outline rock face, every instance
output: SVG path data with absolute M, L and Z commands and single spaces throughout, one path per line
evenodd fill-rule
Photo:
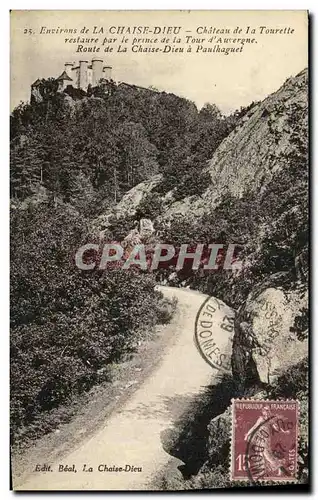
M 271 383 L 288 368 L 300 361 L 308 355 L 308 345 L 306 340 L 299 340 L 293 329 L 296 317 L 301 315 L 301 309 L 307 307 L 307 298 L 296 291 L 287 292 L 278 288 L 268 288 L 260 291 L 259 287 L 250 293 L 245 303 L 237 316 L 233 344 L 232 365 L 234 377 L 239 381 L 242 389 L 251 382 L 265 384 Z
M 142 240 L 147 240 L 154 232 L 154 227 L 152 222 L 150 219 L 142 218 L 139 223 L 140 227 L 140 235 Z
M 99 216 L 91 222 L 92 231 L 101 231 L 101 237 L 104 233 L 103 232 L 110 224 L 110 220 L 114 217 L 118 219 L 122 217 L 131 217 L 135 215 L 140 203 L 144 200 L 146 196 L 152 192 L 159 183 L 162 178 L 163 177 L 159 174 L 135 186 L 126 193 L 113 209 L 110 209 L 105 213 Z
M 240 125 L 223 141 L 213 156 L 208 166 L 208 170 L 211 176 L 211 185 L 205 193 L 204 198 L 214 199 L 221 193 L 227 190 L 236 197 L 240 197 L 247 188 L 254 191 L 260 189 L 270 180 L 273 173 L 282 168 L 281 161 L 282 154 L 289 153 L 293 147 L 291 139 L 293 132 L 292 122 L 294 105 L 300 106 L 306 110 L 308 105 L 308 70 L 304 70 L 296 76 L 288 79 L 278 91 L 272 94 L 262 102 L 252 108 L 243 118 Z M 301 125 L 304 129 L 304 136 L 306 136 L 307 122 L 306 112 Z
M 117 205 L 115 209 L 117 217 L 128 216 L 132 216 L 135 214 L 138 207 L 140 203 L 148 193 L 150 193 L 159 183 L 161 179 L 161 175 L 157 175 L 148 180 L 143 182 L 137 185 L 130 190 L 125 194 Z
M 232 408 L 228 407 L 225 412 L 212 419 L 208 426 L 209 437 L 208 440 L 208 448 L 209 460 L 214 461 L 215 459 L 220 453 L 225 444 L 230 441 L 232 420 L 231 409 Z

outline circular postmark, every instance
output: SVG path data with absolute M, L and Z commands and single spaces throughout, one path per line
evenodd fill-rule
M 201 306 L 197 314 L 195 324 L 195 343 L 203 359 L 214 368 L 229 374 L 231 373 L 231 362 L 232 344 L 234 332 L 234 319 L 235 315 L 234 311 L 220 300 L 209 296 Z
M 249 481 L 253 484 L 266 481 L 282 482 L 287 481 L 295 481 L 297 469 L 297 434 L 296 423 L 293 419 L 281 413 L 273 413 L 270 404 L 265 404 L 261 410 L 261 414 L 245 436 L 246 446 L 245 459 L 244 461 Z

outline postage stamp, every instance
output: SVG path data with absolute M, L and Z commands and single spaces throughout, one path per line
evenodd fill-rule
M 293 400 L 255 400 L 233 399 L 232 404 L 232 434 L 230 474 L 232 480 L 243 481 L 254 483 L 268 481 L 280 482 L 295 481 L 297 477 L 298 420 L 298 402 Z

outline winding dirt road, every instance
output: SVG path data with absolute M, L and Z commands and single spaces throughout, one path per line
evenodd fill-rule
M 178 297 L 178 311 L 174 319 L 175 338 L 167 351 L 152 373 L 132 395 L 121 409 L 114 412 L 105 423 L 104 427 L 57 463 L 50 464 L 50 471 L 34 472 L 34 464 L 30 464 L 30 474 L 24 483 L 13 489 L 20 490 L 145 490 L 155 476 L 172 458 L 163 448 L 162 437 L 165 431 L 173 426 L 175 421 L 186 413 L 189 402 L 214 380 L 217 381 L 219 372 L 210 365 L 199 352 L 194 340 L 194 332 L 197 313 L 208 297 L 192 290 L 167 287 L 159 287 L 166 297 Z M 221 325 L 224 316 L 233 317 L 233 310 L 217 300 L 218 307 L 213 315 L 213 338 L 221 352 L 229 349 L 229 339 Z M 61 466 L 68 466 L 69 471 L 61 471 Z M 182 461 L 176 459 L 181 466 Z M 115 467 L 115 471 L 108 470 Z

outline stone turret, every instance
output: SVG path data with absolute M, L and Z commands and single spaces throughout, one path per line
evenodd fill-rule
M 67 71 L 63 71 L 63 73 L 57 78 L 58 84 L 58 89 L 59 91 L 63 91 L 65 88 L 73 82 L 72 78 L 70 78 L 66 72 Z
M 92 60 L 92 86 L 94 87 L 98 85 L 103 76 L 103 69 L 102 65 L 104 60 L 95 58 L 93 59 Z
M 31 100 L 30 98 L 31 103 L 37 102 L 36 103 L 43 101 L 43 98 L 39 90 L 39 87 L 41 83 L 40 79 L 38 79 L 32 84 L 31 85 Z
M 112 72 L 112 66 L 104 66 L 103 71 L 103 78 L 107 79 L 105 80 L 110 80 L 112 75 L 111 76 Z
M 86 60 L 80 60 L 79 63 L 79 88 L 86 90 L 88 86 L 88 61 Z
M 64 70 L 68 76 L 72 79 L 72 69 L 74 65 L 74 63 L 72 62 L 65 62 L 64 69 Z

